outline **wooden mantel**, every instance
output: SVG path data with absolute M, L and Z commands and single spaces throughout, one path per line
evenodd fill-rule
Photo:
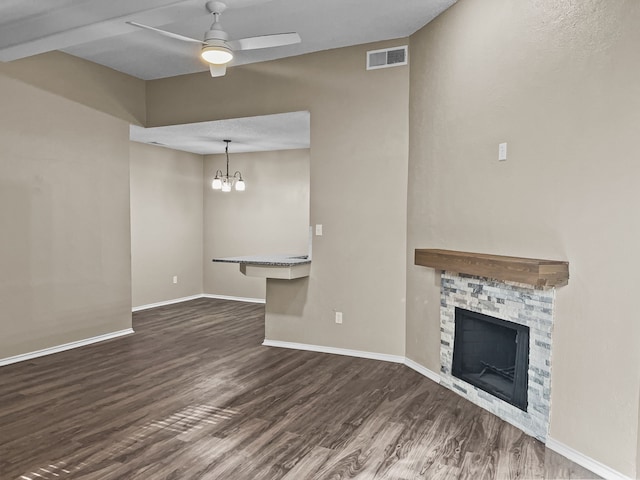
M 559 287 L 568 284 L 569 274 L 569 262 L 560 261 L 524 258 L 474 253 L 435 249 L 415 249 L 415 264 L 436 269 L 505 281 L 509 281 L 532 285 L 541 288 Z

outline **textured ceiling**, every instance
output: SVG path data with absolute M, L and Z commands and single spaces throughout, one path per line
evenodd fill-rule
M 213 21 L 206 9 L 204 0 L 0 0 L 0 61 L 10 61 L 54 50 L 59 50 L 146 80 L 205 71 L 209 68 L 199 60 L 199 45 L 179 41 L 128 25 L 128 21 L 138 22 L 201 40 Z M 231 66 L 270 60 L 330 49 L 409 36 L 452 5 L 456 0 L 261 0 L 225 0 L 228 8 L 222 16 L 222 25 L 232 39 L 268 34 L 294 31 L 300 34 L 303 43 L 284 47 L 238 52 Z M 293 113 L 145 129 L 137 126 L 131 126 L 131 140 L 202 154 L 223 153 L 225 137 L 232 140 L 230 151 L 237 152 L 276 150 L 309 147 L 309 112 Z
M 206 10 L 204 0 L 0 0 L 0 61 L 7 61 L 53 50 L 60 50 L 146 80 L 204 71 L 208 68 L 198 59 L 199 45 L 179 41 L 128 25 L 126 21 L 134 21 L 198 39 L 209 29 L 212 19 Z M 275 48 L 238 52 L 232 65 L 246 64 L 335 48 L 409 36 L 453 4 L 453 0 L 227 0 L 228 9 L 222 16 L 222 24 L 232 39 L 275 33 L 297 31 L 303 39 L 301 44 Z
M 200 154 L 208 154 L 225 153 L 225 139 L 233 140 L 228 149 L 232 153 L 310 148 L 310 113 L 306 111 L 289 113 L 187 124 L 149 128 L 144 128 L 132 125 L 130 129 L 130 137 L 133 141 L 164 146 L 168 148 Z

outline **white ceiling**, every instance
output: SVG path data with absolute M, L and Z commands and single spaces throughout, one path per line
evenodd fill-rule
M 179 41 L 128 25 L 126 21 L 134 21 L 201 40 L 213 21 L 205 6 L 207 0 L 0 0 L 0 61 L 10 61 L 54 50 L 59 50 L 146 80 L 206 71 L 209 67 L 199 60 L 199 45 Z M 294 31 L 300 34 L 303 43 L 284 47 L 238 52 L 230 66 L 258 62 L 330 49 L 409 36 L 453 4 L 455 0 L 227 0 L 227 9 L 222 16 L 222 25 L 232 39 Z M 230 152 L 241 152 L 309 148 L 309 112 L 293 113 L 153 128 L 131 127 L 132 140 L 200 154 L 223 153 L 225 138 L 232 140 Z
M 228 149 L 230 153 L 296 149 L 310 147 L 310 113 L 306 111 L 196 123 L 148 128 L 130 125 L 130 137 L 133 141 L 163 146 L 169 148 L 203 155 L 208 154 L 225 153 L 225 139 L 233 140 Z
M 128 25 L 125 21 L 134 21 L 198 39 L 209 29 L 212 19 L 205 7 L 205 0 L 0 0 L 0 61 L 8 61 L 54 50 L 60 50 L 146 80 L 204 71 L 208 68 L 198 57 L 199 45 L 179 41 Z M 452 0 L 227 0 L 228 9 L 222 16 L 222 24 L 232 39 L 275 33 L 297 31 L 303 39 L 301 44 L 268 49 L 238 52 L 232 65 L 247 64 L 329 49 L 403 37 L 413 33 L 454 3 Z

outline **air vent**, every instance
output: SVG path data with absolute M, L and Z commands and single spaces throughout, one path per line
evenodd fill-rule
M 401 46 L 385 49 L 369 51 L 367 53 L 367 70 L 391 67 L 403 65 L 407 65 L 408 61 L 408 46 Z

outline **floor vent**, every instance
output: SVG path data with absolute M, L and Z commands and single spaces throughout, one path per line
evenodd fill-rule
M 401 46 L 385 49 L 369 51 L 367 53 L 367 70 L 377 69 L 397 66 L 406 65 L 408 64 L 408 46 Z

